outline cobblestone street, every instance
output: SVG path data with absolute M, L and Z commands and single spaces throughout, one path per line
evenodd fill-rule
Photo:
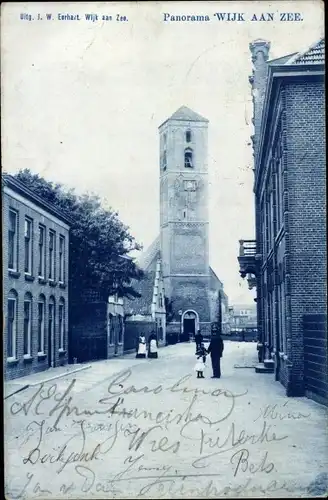
M 323 494 L 326 487 L 327 459 L 327 409 L 306 398 L 287 399 L 282 386 L 269 374 L 255 374 L 254 369 L 234 367 L 257 362 L 255 344 L 226 342 L 220 380 L 212 379 L 209 358 L 205 380 L 197 379 L 193 369 L 195 363 L 194 344 L 180 344 L 160 349 L 158 359 L 137 360 L 132 356 L 92 363 L 90 368 L 28 389 L 5 400 L 5 453 L 7 498 L 133 498 L 280 497 L 306 497 Z

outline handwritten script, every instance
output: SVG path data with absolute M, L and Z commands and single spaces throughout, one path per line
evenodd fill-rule
M 30 397 L 21 397 L 9 406 L 10 419 L 19 419 L 26 424 L 16 442 L 16 452 L 24 473 L 19 480 L 11 478 L 7 485 L 8 498 L 23 498 L 27 496 L 60 496 L 97 494 L 109 497 L 125 496 L 131 492 L 139 497 L 198 497 L 237 496 L 255 493 L 285 491 L 294 486 L 277 480 L 278 469 L 275 459 L 271 454 L 282 441 L 288 440 L 288 434 L 280 432 L 275 425 L 275 419 L 283 418 L 277 408 L 265 407 L 256 413 L 251 430 L 247 430 L 247 421 L 237 418 L 246 404 L 247 391 L 236 393 L 223 388 L 192 387 L 189 374 L 169 385 L 136 385 L 131 382 L 133 371 L 128 369 L 114 376 L 104 391 L 92 392 L 88 398 L 79 397 L 74 391 L 76 383 L 75 378 L 63 389 L 56 384 L 41 384 Z M 44 470 L 52 471 L 52 482 L 44 481 Z M 306 418 L 305 414 L 297 418 Z

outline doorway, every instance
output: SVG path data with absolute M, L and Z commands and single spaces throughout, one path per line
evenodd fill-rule
M 183 316 L 183 339 L 180 339 L 186 341 L 195 336 L 197 328 L 197 315 L 198 314 L 193 311 L 186 311 Z

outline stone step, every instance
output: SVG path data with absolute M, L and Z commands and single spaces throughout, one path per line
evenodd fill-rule
M 258 373 L 273 373 L 274 371 L 274 370 L 273 366 L 268 368 L 264 366 L 264 363 L 260 363 L 255 366 L 255 372 Z
M 266 359 L 268 360 L 264 360 L 264 367 L 269 368 L 275 369 L 274 368 L 274 360 L 272 359 Z

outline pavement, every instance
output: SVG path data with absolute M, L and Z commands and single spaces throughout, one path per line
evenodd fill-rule
M 257 355 L 255 344 L 225 341 L 221 379 L 211 379 L 210 359 L 203 379 L 197 379 L 194 371 L 195 359 L 195 345 L 186 343 L 165 347 L 159 351 L 159 359 L 135 359 L 134 354 L 114 359 L 90 363 L 90 368 L 70 373 L 63 372 L 59 378 L 40 384 L 42 375 L 29 377 L 29 387 L 5 399 L 5 470 L 6 498 L 52 498 L 231 498 L 242 497 L 291 498 L 323 496 L 328 492 L 327 425 L 327 408 L 306 398 L 287 398 L 281 385 L 274 381 L 273 374 L 256 374 L 254 369 L 235 367 L 256 365 Z

